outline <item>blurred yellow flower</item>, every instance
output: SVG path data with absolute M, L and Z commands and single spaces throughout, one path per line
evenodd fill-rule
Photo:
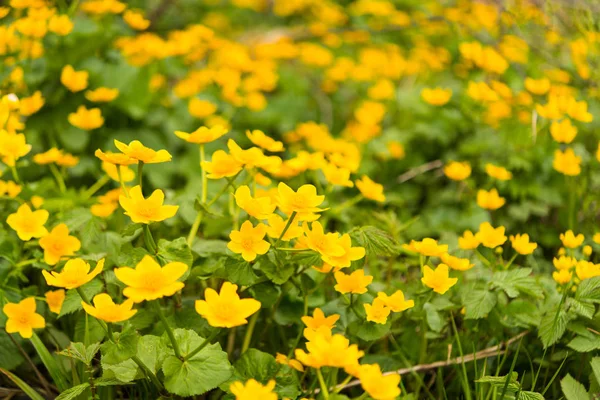
M 278 394 L 273 392 L 276 382 L 273 378 L 265 385 L 262 384 L 254 379 L 250 379 L 244 383 L 239 381 L 233 382 L 230 386 L 231 393 L 235 396 L 235 400 L 254 400 L 258 399 L 265 400 L 278 400 Z
M 487 163 L 485 167 L 485 171 L 489 176 L 498 180 L 504 181 L 512 179 L 512 173 L 506 169 L 506 168 L 489 163 Z
M 426 88 L 422 89 L 421 94 L 421 98 L 427 103 L 431 105 L 438 106 L 443 106 L 449 102 L 452 95 L 452 90 L 438 87 L 436 88 Z
M 254 131 L 247 130 L 246 135 L 251 142 L 255 145 L 260 147 L 265 150 L 272 152 L 280 152 L 284 151 L 284 147 L 282 142 L 273 139 L 265 134 L 260 130 L 252 130 Z
M 114 142 L 115 146 L 124 154 L 130 158 L 147 164 L 154 163 L 159 163 L 171 161 L 171 156 L 168 151 L 163 149 L 156 151 L 143 145 L 140 141 L 136 140 L 131 141 L 128 145 L 115 139 Z
M 490 248 L 494 248 L 500 246 L 506 242 L 507 238 L 505 235 L 505 227 L 501 226 L 495 229 L 489 222 L 484 222 L 480 224 L 479 229 L 475 236 L 478 241 L 484 246 Z
M 497 189 L 494 188 L 488 191 L 482 189 L 478 190 L 477 195 L 477 204 L 482 208 L 490 210 L 496 210 L 502 207 L 506 202 L 505 198 L 499 196 Z
M 45 298 L 48 305 L 50 311 L 59 315 L 65 298 L 65 289 L 59 289 L 54 291 L 47 291 L 45 294 Z
M 398 290 L 390 296 L 383 292 L 378 292 L 378 298 L 393 312 L 401 312 L 414 307 L 414 300 L 405 300 L 404 294 L 402 290 Z
M 516 235 L 512 235 L 509 237 L 512 246 L 514 250 L 523 255 L 532 254 L 537 247 L 537 243 L 529 241 L 529 234 L 518 234 Z
M 72 92 L 78 92 L 83 90 L 87 88 L 88 84 L 88 79 L 89 75 L 87 71 L 76 71 L 71 65 L 67 65 L 63 67 L 61 73 L 60 80 L 63 85 Z
M 126 10 L 123 16 L 124 21 L 132 28 L 136 30 L 140 30 L 141 31 L 147 29 L 150 25 L 150 20 L 144 18 L 143 13 L 130 10 Z
M 363 196 L 368 199 L 380 202 L 385 202 L 385 196 L 383 192 L 383 185 L 377 183 L 371 180 L 368 176 L 364 175 L 361 179 L 355 181 L 357 187 Z
M 77 111 L 68 115 L 68 120 L 70 124 L 80 129 L 85 130 L 91 130 L 96 129 L 100 127 L 104 124 L 104 119 L 99 108 L 94 108 L 88 109 L 82 105 L 77 108 Z
M 40 90 L 34 92 L 32 96 L 21 98 L 20 101 L 20 106 L 19 110 L 21 115 L 25 116 L 29 116 L 35 113 L 40 110 L 45 103 L 45 101 Z
M 468 178 L 471 174 L 471 165 L 467 162 L 460 162 L 452 161 L 444 166 L 444 174 L 449 178 L 456 181 L 460 181 Z
M 366 321 L 373 322 L 379 324 L 385 324 L 389 315 L 391 312 L 391 310 L 381 298 L 378 297 L 373 300 L 372 304 L 364 303 L 363 305 L 365 309 L 366 315 Z
M 398 387 L 401 378 L 399 374 L 395 373 L 387 374 L 383 374 L 378 364 L 362 364 L 360 366 L 358 375 L 362 387 L 365 391 L 374 400 L 387 400 L 396 399 L 401 393 L 400 388 Z
M 577 128 L 572 124 L 570 119 L 567 118 L 559 122 L 557 121 L 553 121 L 550 127 L 550 132 L 552 137 L 556 142 L 561 143 L 571 143 L 577 135 Z
M 86 99 L 92 102 L 98 102 L 96 103 L 105 102 L 110 102 L 116 99 L 119 94 L 119 90 L 115 88 L 100 87 L 94 90 L 86 90 L 85 95 Z
M 219 179 L 225 177 L 232 177 L 239 173 L 242 169 L 243 165 L 233 157 L 222 150 L 217 150 L 212 155 L 212 161 L 205 161 L 201 162 L 201 166 L 207 173 L 207 178 L 214 179 Z
M 559 237 L 562 242 L 563 246 L 567 247 L 568 248 L 576 248 L 582 245 L 582 244 L 584 240 L 584 235 L 582 234 L 577 234 L 576 236 L 572 230 L 569 230 L 564 233 L 561 233 Z
M 197 118 L 202 119 L 214 114 L 217 110 L 217 106 L 213 103 L 207 100 L 203 100 L 195 97 L 189 101 L 188 106 L 188 110 L 191 115 Z
M 221 137 L 229 131 L 221 125 L 216 125 L 216 126 L 209 128 L 205 126 L 201 126 L 192 133 L 188 133 L 181 131 L 175 131 L 175 135 L 184 140 L 190 143 L 203 144 L 211 142 Z
M 471 269 L 475 265 L 467 258 L 460 258 L 446 253 L 441 255 L 441 259 L 442 263 L 448 265 L 451 269 L 461 271 L 465 271 Z

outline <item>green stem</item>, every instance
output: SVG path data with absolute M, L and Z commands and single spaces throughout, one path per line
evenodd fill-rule
M 463 382 L 463 387 L 467 400 L 471 400 L 471 394 L 469 384 L 468 376 L 465 364 L 462 346 L 458 332 L 457 328 L 452 312 L 450 312 L 451 321 L 457 343 L 457 345 L 461 359 L 461 364 L 464 377 Z
M 118 177 L 119 179 L 120 185 L 124 195 L 128 198 L 129 198 L 129 194 L 125 185 L 125 183 L 123 180 L 121 171 L 121 167 L 120 165 L 116 165 Z
M 32 344 L 56 385 L 61 392 L 68 389 L 70 386 L 68 382 L 66 377 L 59 368 L 55 358 L 52 356 L 37 334 L 34 332 L 30 340 Z
M 21 185 L 22 183 L 22 181 L 20 179 L 16 166 L 12 166 L 11 168 L 11 172 L 14 180 L 17 184 Z
M 321 392 L 323 396 L 324 399 L 327 400 L 329 399 L 329 395 L 328 388 L 323 378 L 323 376 L 319 367 L 316 371 L 320 387 L 321 387 Z
M 251 318 L 250 320 L 247 328 L 245 334 L 241 351 L 241 354 L 245 353 L 245 352 L 249 347 L 254 329 L 259 315 L 260 311 L 257 311 Z
M 49 166 L 52 173 L 56 180 L 58 185 L 61 192 L 61 193 L 65 193 L 66 191 L 66 186 L 64 180 L 62 176 L 55 165 L 52 163 L 50 163 Z
M 182 360 L 184 360 L 181 354 L 178 343 L 175 338 L 173 331 L 165 317 L 163 313 L 160 305 L 157 299 L 156 301 L 153 302 L 153 305 L 159 317 L 165 328 L 167 334 L 171 342 L 176 357 Z
M 200 158 L 200 162 L 202 178 L 202 185 L 201 200 L 202 204 L 205 204 L 207 200 L 208 186 L 208 181 L 206 171 L 202 166 L 204 161 L 205 161 L 205 148 L 204 144 L 200 144 L 199 148 Z
M 143 224 L 144 240 L 147 248 L 150 253 L 155 254 L 157 250 L 156 248 L 156 244 L 151 233 L 150 229 L 148 224 Z
M 83 196 L 83 200 L 87 200 L 106 184 L 110 181 L 110 177 L 108 175 L 104 175 L 94 183 L 88 190 L 84 192 Z
M 486 266 L 491 267 L 491 262 L 477 249 L 475 249 L 475 253 L 477 254 L 480 259 Z
M 293 211 L 278 239 L 273 247 L 277 248 L 277 247 L 280 242 L 291 225 L 297 213 L 296 211 Z
M 509 261 L 505 266 L 504 268 L 507 269 L 509 268 L 517 257 L 518 255 L 518 253 L 515 253 Z
M 197 354 L 208 345 L 212 342 L 220 332 L 220 330 L 214 330 L 209 337 L 204 340 L 204 342 L 191 352 L 184 357 L 184 361 L 191 359 L 191 358 Z
M 354 205 L 363 199 L 362 193 L 346 201 L 337 207 L 332 210 L 332 213 L 338 213 L 341 211 Z
M 142 189 L 143 181 L 143 170 L 144 162 L 140 161 L 138 163 L 138 183 L 140 187 L 140 189 Z

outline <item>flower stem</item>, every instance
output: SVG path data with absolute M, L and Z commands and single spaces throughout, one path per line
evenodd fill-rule
M 125 185 L 125 183 L 123 180 L 121 170 L 121 166 L 116 164 L 118 176 L 121 187 L 124 194 L 127 198 L 129 198 L 129 194 Z
M 155 254 L 157 250 L 155 241 L 154 240 L 150 230 L 148 224 L 143 224 L 144 239 L 146 246 L 148 249 L 150 253 Z
M 12 174 L 13 178 L 17 184 L 21 185 L 22 183 L 18 174 L 18 172 L 16 166 L 12 166 L 11 169 Z
M 505 266 L 504 268 L 507 269 L 509 268 L 517 257 L 518 255 L 518 253 L 515 253 Z
M 215 330 L 209 337 L 204 340 L 204 342 L 191 352 L 184 357 L 184 361 L 187 360 L 191 359 L 193 357 L 213 341 L 220 332 L 220 330 Z
M 255 326 L 260 312 L 260 310 L 253 315 L 252 316 L 250 320 L 247 328 L 245 334 L 241 351 L 241 354 L 245 353 L 245 352 L 249 347 Z
M 202 204 L 205 204 L 207 200 L 208 186 L 208 181 L 206 171 L 202 166 L 205 160 L 205 148 L 204 144 L 200 144 L 199 147 L 200 159 L 200 163 L 202 178 L 202 185 L 201 200 Z
M 163 313 L 158 300 L 152 303 L 159 317 L 165 328 L 167 334 L 171 342 L 176 357 L 182 360 L 184 360 L 181 354 L 178 343 L 175 338 L 173 331 L 167 321 Z
M 144 162 L 140 161 L 138 163 L 138 183 L 141 190 L 143 183 L 143 170 Z
M 297 214 L 297 212 L 295 211 L 293 211 L 288 220 L 288 221 L 280 235 L 275 244 L 273 247 L 277 248 L 277 247 L 280 242 L 291 225 L 293 221 Z
M 320 387 L 321 387 L 321 391 L 324 399 L 327 400 L 329 399 L 329 395 L 328 388 L 325 382 L 320 368 L 319 367 L 316 371 Z
M 50 163 L 49 166 L 52 173 L 56 180 L 58 185 L 61 192 L 61 193 L 65 193 L 66 191 L 66 186 L 63 177 L 60 173 L 56 166 L 52 163 Z
M 88 199 L 93 195 L 107 183 L 109 182 L 110 178 L 108 175 L 104 175 L 93 184 L 88 190 L 84 192 L 83 197 L 84 201 Z

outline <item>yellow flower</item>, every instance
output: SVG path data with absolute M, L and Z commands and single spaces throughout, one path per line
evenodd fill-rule
M 466 230 L 463 234 L 463 236 L 459 237 L 458 240 L 459 248 L 460 248 L 464 250 L 470 250 L 474 249 L 478 247 L 480 243 L 479 239 L 469 230 Z
M 60 273 L 53 271 L 49 272 L 43 269 L 42 273 L 45 278 L 48 285 L 68 289 L 75 289 L 91 281 L 95 277 L 103 271 L 105 259 L 102 259 L 97 262 L 96 266 L 90 273 L 90 264 L 79 258 L 68 260 Z
M 509 237 L 514 250 L 523 255 L 532 254 L 537 247 L 537 243 L 529 241 L 529 234 L 518 234 L 514 236 L 512 235 Z
M 553 258 L 553 265 L 554 265 L 556 269 L 562 270 L 563 269 L 567 269 L 567 270 L 572 268 L 577 264 L 577 260 L 571 257 L 565 256 L 563 255 L 558 258 Z
M 431 105 L 438 106 L 442 106 L 448 103 L 452 95 L 452 89 L 445 89 L 438 87 L 436 88 L 424 88 L 421 92 L 421 98 L 427 103 Z
M 98 103 L 103 102 L 110 102 L 116 99 L 119 94 L 119 90 L 115 88 L 101 87 L 94 90 L 89 90 L 85 92 L 85 96 L 87 100 Z
M 485 167 L 485 170 L 487 174 L 491 177 L 499 180 L 504 181 L 512 179 L 512 173 L 505 168 L 500 166 L 497 166 L 493 164 L 487 163 Z
M 576 272 L 577 276 L 580 280 L 583 280 L 598 276 L 600 276 L 600 264 L 595 264 L 588 261 L 582 260 L 577 262 L 576 268 Z
M 362 294 L 367 292 L 367 286 L 372 283 L 373 277 L 371 276 L 365 276 L 364 269 L 359 269 L 347 275 L 340 271 L 335 272 L 334 276 L 337 284 L 334 287 L 335 290 L 343 294 L 349 293 L 358 294 Z
M 206 319 L 211 326 L 229 328 L 242 325 L 247 324 L 247 318 L 259 310 L 261 306 L 260 302 L 252 298 L 240 299 L 237 292 L 238 286 L 229 282 L 224 282 L 218 294 L 212 287 L 205 290 L 205 300 L 197 300 L 195 303 L 196 312 Z
M 27 144 L 25 136 L 22 134 L 10 133 L 0 129 L 0 157 L 5 164 L 10 167 L 15 166 L 16 161 L 30 152 L 32 145 Z
M 214 179 L 219 179 L 225 177 L 232 177 L 242 170 L 243 165 L 232 156 L 222 150 L 218 150 L 213 153 L 211 161 L 205 161 L 201 162 L 201 166 L 207 173 L 207 178 Z
M 470 269 L 474 266 L 469 259 L 465 258 L 461 258 L 447 254 L 442 254 L 441 259 L 444 264 L 448 265 L 451 269 L 461 271 L 465 271 Z
M 175 131 L 175 135 L 184 140 L 190 143 L 203 144 L 211 142 L 225 135 L 229 131 L 220 125 L 216 125 L 215 127 L 209 128 L 205 126 L 200 127 L 192 133 L 188 133 L 181 131 Z
M 39 153 L 33 156 L 33 161 L 39 165 L 43 165 L 57 162 L 62 154 L 62 150 L 54 147 L 43 153 Z
M 584 255 L 588 256 L 588 257 L 592 254 L 593 250 L 591 246 L 589 245 L 585 245 L 582 250 Z
M 401 159 L 405 157 L 405 153 L 404 146 L 399 142 L 395 141 L 391 141 L 386 144 L 386 146 L 392 158 L 397 159 Z
M 552 137 L 556 142 L 561 143 L 571 143 L 577 135 L 577 127 L 573 126 L 570 119 L 567 118 L 560 122 L 554 120 L 550 127 L 550 132 Z
M 277 214 L 271 214 L 268 218 L 268 224 L 266 227 L 266 232 L 269 237 L 276 239 L 278 239 L 283 231 L 289 220 L 285 220 Z M 288 241 L 295 238 L 301 236 L 304 232 L 303 228 L 296 223 L 292 222 L 282 238 L 283 241 Z
M 40 247 L 44 250 L 44 261 L 49 265 L 54 265 L 58 263 L 62 257 L 75 255 L 73 254 L 80 249 L 81 245 L 80 241 L 75 237 L 69 235 L 69 230 L 66 224 L 62 223 L 53 228 L 53 229 L 50 233 L 40 238 L 39 243 Z
M 361 193 L 365 198 L 380 202 L 385 202 L 385 196 L 383 192 L 383 185 L 377 183 L 373 181 L 367 176 L 363 175 L 362 179 L 355 181 L 357 187 Z
M 135 178 L 135 173 L 132 169 L 125 165 L 120 165 L 118 166 L 114 164 L 104 161 L 102 161 L 101 167 L 112 180 L 119 182 L 119 172 L 118 167 L 120 170 L 121 180 L 126 183 L 127 182 L 132 182 Z
M 143 13 L 127 10 L 123 15 L 124 21 L 132 28 L 136 30 L 140 30 L 141 31 L 147 29 L 150 25 L 150 20 L 144 18 Z
M 75 113 L 70 113 L 68 116 L 68 120 L 70 124 L 80 129 L 85 130 L 92 130 L 101 127 L 104 123 L 104 119 L 99 108 L 95 108 L 87 109 L 84 105 L 80 105 Z
M 266 233 L 266 226 L 260 222 L 255 228 L 250 221 L 245 221 L 242 225 L 240 230 L 233 230 L 229 236 L 231 239 L 227 246 L 232 252 L 242 255 L 243 259 L 249 262 L 255 260 L 258 255 L 266 254 L 270 247 L 270 243 L 264 240 L 264 237 Z
M 121 206 L 125 211 L 125 215 L 128 215 L 134 223 L 140 223 L 149 224 L 153 222 L 159 222 L 165 220 L 174 216 L 180 206 L 170 205 L 163 205 L 164 199 L 164 194 L 162 190 L 157 189 L 146 200 L 143 196 L 141 186 L 137 185 L 129 189 L 129 197 L 122 195 L 119 196 L 119 202 Z
M 15 198 L 21 193 L 22 189 L 21 185 L 17 185 L 14 181 L 6 181 L 0 180 L 0 196 L 9 195 L 7 196 L 11 198 Z
M 7 333 L 19 333 L 24 338 L 31 338 L 33 334 L 33 329 L 40 329 L 45 327 L 45 320 L 41 315 L 36 313 L 36 303 L 34 297 L 28 297 L 18 303 L 6 303 L 3 308 L 3 312 L 8 318 L 5 329 Z
M 278 398 L 277 393 L 272 391 L 275 387 L 276 381 L 272 379 L 265 386 L 253 379 L 249 379 L 245 384 L 239 381 L 233 382 L 230 386 L 231 393 L 235 395 L 235 400 L 255 400 L 259 399 L 264 400 L 277 400 Z
M 184 283 L 177 280 L 189 269 L 186 264 L 179 262 L 171 262 L 161 267 L 151 256 L 147 255 L 134 268 L 126 267 L 121 267 L 114 270 L 116 277 L 127 286 L 123 291 L 124 296 L 130 299 L 135 303 L 139 303 L 143 301 L 148 301 L 171 296 L 184 287 Z
M 424 266 L 423 272 L 423 276 L 421 280 L 424 285 L 432 289 L 437 293 L 442 294 L 446 293 L 449 289 L 457 283 L 458 279 L 449 277 L 449 267 L 445 264 L 442 263 L 437 266 L 438 267 L 434 270 L 427 265 Z
M 294 359 L 290 359 L 285 355 L 280 353 L 276 353 L 276 357 L 275 358 L 276 362 L 283 365 L 287 365 L 296 370 L 300 372 L 304 372 L 304 367 L 299 361 Z
M 94 154 L 98 158 L 104 162 L 116 165 L 120 165 L 125 166 L 138 163 L 138 161 L 122 153 L 103 152 L 101 149 L 97 149 Z
M 350 179 L 351 170 L 341 167 L 338 168 L 337 166 L 331 163 L 327 163 L 321 168 L 328 183 L 335 185 L 346 187 L 353 187 L 354 183 Z
M 535 79 L 527 77 L 524 82 L 526 89 L 530 92 L 536 95 L 541 95 L 546 94 L 550 90 L 551 84 L 550 80 L 547 78 Z
M 65 297 L 65 289 L 59 289 L 54 291 L 47 291 L 45 294 L 46 301 L 51 312 L 58 314 L 60 313 Z
M 402 393 L 398 387 L 401 378 L 399 374 L 395 373 L 383 375 L 378 364 L 362 364 L 360 367 L 358 376 L 360 380 L 362 388 L 367 392 L 372 399 L 377 400 L 394 400 Z
M 48 210 L 40 210 L 32 211 L 30 207 L 25 203 L 18 208 L 16 213 L 10 214 L 7 218 L 6 222 L 12 229 L 16 231 L 19 238 L 24 241 L 28 241 L 32 238 L 39 238 L 49 233 L 44 226 L 49 216 Z
M 115 146 L 124 154 L 130 158 L 147 164 L 154 163 L 159 163 L 171 161 L 171 156 L 168 151 L 163 149 L 156 151 L 143 145 L 141 142 L 136 140 L 132 141 L 128 145 L 115 139 L 114 142 Z
M 19 110 L 21 115 L 25 116 L 29 116 L 35 113 L 40 110 L 45 103 L 45 101 L 42 96 L 41 91 L 37 90 L 32 96 L 23 98 L 20 99 L 20 108 Z
M 315 331 L 322 327 L 326 327 L 331 330 L 339 319 L 341 315 L 333 314 L 327 317 L 325 315 L 320 308 L 315 308 L 313 312 L 313 317 L 305 316 L 301 317 L 302 322 L 306 325 L 308 329 L 315 330 Z
M 554 151 L 553 167 L 555 170 L 565 175 L 571 176 L 575 176 L 580 174 L 581 170 L 580 163 L 581 165 L 581 157 L 577 156 L 574 152 L 572 148 L 568 148 L 563 152 L 558 149 Z
M 552 274 L 553 279 L 558 283 L 562 285 L 569 283 L 571 281 L 573 273 L 571 271 L 564 269 L 558 271 L 554 271 Z
M 324 256 L 336 256 L 338 257 L 344 255 L 345 250 L 339 242 L 336 233 L 325 233 L 321 224 L 318 221 L 312 222 L 311 229 L 306 221 L 303 225 L 303 229 L 306 236 L 306 242 L 305 240 L 306 247 L 315 251 Z
M 350 267 L 352 261 L 355 261 L 363 258 L 366 253 L 364 248 L 359 246 L 357 247 L 352 247 L 351 239 L 349 234 L 345 234 L 338 238 L 336 233 L 334 234 L 334 238 L 339 246 L 343 249 L 343 254 L 340 255 L 326 254 L 321 253 L 324 262 L 333 266 L 336 271 L 342 268 Z M 315 246 L 315 242 L 313 238 L 312 245 Z
M 444 174 L 450 179 L 457 181 L 461 181 L 467 178 L 471 175 L 471 165 L 467 162 L 461 162 L 453 161 L 449 163 L 444 167 Z
M 404 294 L 402 290 L 398 290 L 390 296 L 383 292 L 378 292 L 378 298 L 382 300 L 385 306 L 389 307 L 392 312 L 401 312 L 414 307 L 414 300 L 405 300 Z
M 302 186 L 295 193 L 289 186 L 282 182 L 280 182 L 278 186 L 278 206 L 283 213 L 290 216 L 293 212 L 297 213 L 296 218 L 301 221 L 312 218 L 316 212 L 325 211 L 318 207 L 324 201 L 325 197 L 324 195 L 318 195 L 315 186 L 307 184 Z
M 276 141 L 259 130 L 252 130 L 254 131 L 247 130 L 246 135 L 253 144 L 271 152 L 279 152 L 284 151 L 284 147 L 282 142 Z
M 261 165 L 265 158 L 264 154 L 260 148 L 254 147 L 245 150 L 240 147 L 233 139 L 229 139 L 227 143 L 228 148 L 232 157 L 238 162 L 243 165 L 247 168 L 253 168 Z
M 56 162 L 57 165 L 65 167 L 72 167 L 76 166 L 79 162 L 79 157 L 77 157 L 71 154 L 67 153 L 61 153 L 59 157 Z
M 308 353 L 301 349 L 295 349 L 295 357 L 306 366 L 314 368 L 320 368 L 326 366 L 341 368 L 354 371 L 359 367 L 358 363 L 358 359 L 364 355 L 364 352 L 360 351 L 356 345 L 350 345 L 349 340 L 340 334 L 336 334 L 332 335 L 330 330 L 325 329 L 319 329 L 318 331 L 314 331 L 306 345 Z
M 136 314 L 137 310 L 133 310 L 132 307 L 134 303 L 130 298 L 119 305 L 114 303 L 109 294 L 102 293 L 95 296 L 92 301 L 93 302 L 93 306 L 82 301 L 81 304 L 87 314 L 106 322 L 111 323 L 121 322 L 129 319 Z
M 366 321 L 373 322 L 379 324 L 385 324 L 389 315 L 391 312 L 391 310 L 385 303 L 382 299 L 378 297 L 373 300 L 372 304 L 364 303 L 363 305 L 365 309 L 366 315 Z
M 250 192 L 250 188 L 246 185 L 242 185 L 236 190 L 235 195 L 236 204 L 250 215 L 258 219 L 268 219 L 270 215 L 272 215 L 277 205 L 271 203 L 271 197 L 257 197 L 253 198 Z
M 561 233 L 559 237 L 565 247 L 570 248 L 575 248 L 580 247 L 584 240 L 584 235 L 582 234 L 577 234 L 576 236 L 572 230 L 568 230 L 567 232 L 563 233 Z
M 191 115 L 197 118 L 205 118 L 215 113 L 217 109 L 216 105 L 209 101 L 196 98 L 192 98 L 188 104 L 188 110 Z
M 501 226 L 495 229 L 489 222 L 482 222 L 479 227 L 479 231 L 475 236 L 478 241 L 484 246 L 490 248 L 494 248 L 500 246 L 506 242 L 507 238 L 505 235 L 505 227 Z
M 60 80 L 63 85 L 72 92 L 78 92 L 84 90 L 88 85 L 88 77 L 89 75 L 87 71 L 75 71 L 71 65 L 65 65 L 62 70 Z
M 503 206 L 506 202 L 505 198 L 499 196 L 497 189 L 494 188 L 489 191 L 484 190 L 480 189 L 477 194 L 477 204 L 482 208 L 490 210 L 496 210 Z
M 56 34 L 61 36 L 65 36 L 69 34 L 72 30 L 74 25 L 70 19 L 68 15 L 62 14 L 64 15 L 56 15 L 52 16 L 48 22 L 48 30 Z
M 394 98 L 395 92 L 395 88 L 393 82 L 387 79 L 381 79 L 368 89 L 368 96 L 375 100 L 388 100 Z
M 410 249 L 425 256 L 432 257 L 439 257 L 444 254 L 448 251 L 448 245 L 438 245 L 438 241 L 431 238 L 426 238 L 421 241 L 416 241 L 412 240 L 409 245 Z

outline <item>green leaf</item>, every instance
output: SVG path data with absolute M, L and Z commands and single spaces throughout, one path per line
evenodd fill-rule
M 437 310 L 435 306 L 430 303 L 426 303 L 423 307 L 427 323 L 432 330 L 436 332 L 441 332 L 445 324 L 445 321 L 443 321 L 440 314 Z
M 265 274 L 274 284 L 281 285 L 288 281 L 289 278 L 294 274 L 295 270 L 294 265 L 285 263 L 279 266 L 264 257 L 259 263 L 259 269 L 265 273 Z
M 581 301 L 595 303 L 600 303 L 600 276 L 586 279 L 580 282 L 578 286 L 575 298 Z
M 215 388 L 230 378 L 233 372 L 226 353 L 221 348 L 220 343 L 214 343 L 206 346 L 189 360 L 183 361 L 173 355 L 169 355 L 165 360 L 162 366 L 162 370 L 165 376 L 164 386 L 169 392 L 183 397 L 199 395 Z M 174 334 L 183 355 L 189 354 L 206 340 L 190 330 L 176 329 Z
M 144 335 L 138 340 L 137 347 L 137 354 L 141 361 L 154 373 L 158 371 L 168 353 L 160 337 L 151 335 Z
M 600 357 L 595 357 L 591 360 L 590 364 L 595 378 L 597 383 L 600 383 Z
M 538 336 L 542 341 L 545 348 L 555 343 L 564 335 L 567 325 L 570 320 L 570 316 L 564 309 L 562 306 L 559 305 L 552 309 L 544 315 L 540 323 L 538 332 Z
M 517 396 L 517 400 L 545 400 L 544 396 L 540 393 L 529 391 L 520 391 Z
M 85 392 L 90 386 L 90 384 L 86 382 L 75 386 L 60 393 L 60 395 L 55 399 L 58 400 L 70 400 L 75 399 L 81 394 Z
M 348 329 L 351 334 L 356 336 L 361 339 L 367 341 L 372 341 L 377 340 L 381 338 L 386 335 L 389 331 L 391 326 L 391 318 L 388 318 L 387 324 L 379 324 L 371 322 L 364 320 L 355 321 L 348 325 Z
M 58 354 L 81 361 L 83 363 L 89 366 L 96 354 L 100 348 L 100 343 L 95 343 L 90 345 L 86 347 L 83 343 L 79 342 L 72 342 L 69 347 L 57 353 Z
M 591 399 L 585 388 L 582 384 L 577 381 L 568 373 L 560 382 L 561 388 L 564 395 L 567 400 L 582 400 Z
M 58 318 L 59 318 L 77 311 L 82 310 L 81 302 L 82 300 L 78 293 L 76 289 L 68 290 L 59 315 Z M 103 289 L 103 285 L 100 280 L 96 279 L 89 282 L 81 287 L 81 288 L 88 299 L 92 299 L 95 295 L 100 293 Z
M 194 241 L 192 248 L 193 252 L 197 253 L 199 257 L 208 257 L 216 255 L 227 255 L 227 242 L 222 240 L 207 240 L 201 239 Z
M 505 292 L 509 297 L 514 298 L 518 297 L 519 293 L 527 294 L 537 298 L 543 298 L 543 292 L 542 288 L 531 274 L 532 270 L 529 268 L 522 268 L 520 269 L 516 269 L 504 271 L 496 271 L 493 275 L 491 283 L 493 288 L 499 288 L 505 291 Z
M 593 303 L 589 303 L 578 300 L 570 297 L 566 299 L 566 303 L 575 313 L 588 319 L 592 318 L 595 312 L 595 307 Z
M 241 286 L 249 286 L 254 284 L 259 279 L 253 269 L 251 264 L 243 260 L 228 257 L 223 264 L 224 265 L 214 272 L 214 276 L 220 278 L 224 279 Z
M 361 245 L 365 249 L 367 257 L 372 257 L 382 255 L 390 256 L 398 253 L 398 244 L 390 234 L 378 228 L 371 226 L 363 226 L 351 232 L 351 237 Z
M 507 376 L 484 376 L 479 379 L 474 381 L 480 383 L 489 383 L 493 385 L 499 386 L 503 386 L 506 382 Z M 518 384 L 518 373 L 516 372 L 512 372 L 510 376 L 509 382 L 509 386 L 511 384 Z
M 50 353 L 44 344 L 36 333 L 34 333 L 30 340 L 38 355 L 52 378 L 52 379 L 60 391 L 64 391 L 70 386 L 67 378 L 63 372 L 63 370 L 59 368 L 57 361 Z
M 462 293 L 462 299 L 465 310 L 465 319 L 478 319 L 486 317 L 496 304 L 497 302 L 497 298 L 496 294 L 485 289 L 476 289 L 472 290 L 467 290 Z
M 15 344 L 13 343 L 4 329 L 0 329 L 0 364 L 3 368 L 7 370 L 11 370 L 15 368 L 21 364 L 24 360 Z M 16 337 L 12 337 L 17 341 L 21 340 Z
M 594 336 L 590 338 L 583 336 L 577 336 L 568 343 L 569 347 L 578 352 L 584 353 L 600 349 L 600 336 Z
M 46 400 L 41 395 L 25 382 L 15 375 L 9 371 L 3 368 L 0 368 L 0 373 L 4 374 L 4 375 L 20 388 L 30 399 L 35 400 Z
M 129 382 L 133 381 L 136 377 L 138 373 L 138 366 L 132 359 L 128 359 L 122 362 L 114 364 L 110 364 L 102 362 L 103 378 L 108 379 L 116 379 L 122 382 Z
M 103 343 L 101 347 L 102 357 L 102 364 L 117 364 L 129 359 L 137 354 L 137 345 L 139 337 L 135 331 L 125 331 L 127 332 L 120 333 L 116 332 L 113 334 L 115 342 L 109 341 Z
M 149 255 L 149 254 L 144 248 L 138 247 L 133 247 L 131 243 L 126 243 L 121 246 L 117 259 L 118 265 L 123 266 L 127 266 L 133 268 L 142 260 L 144 256 Z
M 157 257 L 165 263 L 176 262 L 181 262 L 191 267 L 193 260 L 193 256 L 191 250 L 183 236 L 172 241 L 168 241 L 164 239 L 160 239 L 158 242 L 158 248 Z

